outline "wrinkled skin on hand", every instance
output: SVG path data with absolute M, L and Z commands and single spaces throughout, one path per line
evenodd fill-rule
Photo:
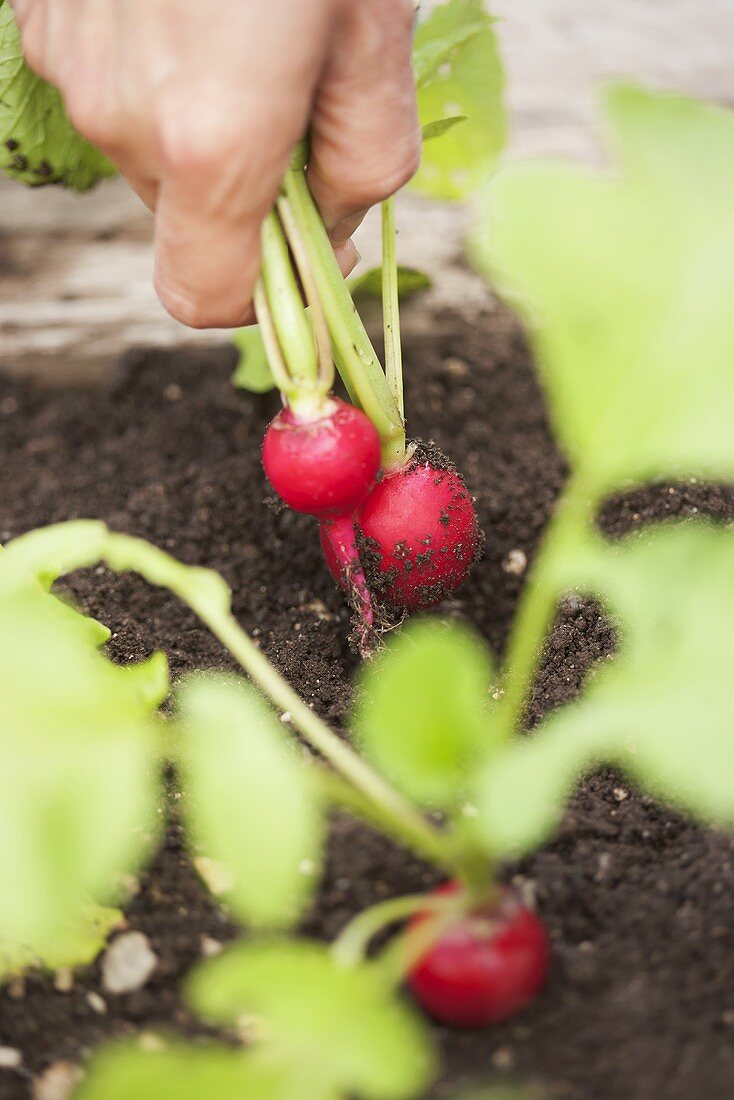
M 418 169 L 420 143 L 411 60 L 413 0 L 221 0 L 214 8 L 197 0 L 10 0 L 22 31 L 24 53 L 31 68 L 60 89 L 74 126 L 114 162 L 155 215 L 155 286 L 171 315 L 194 327 L 233 326 L 252 320 L 251 297 L 259 263 L 259 227 L 276 196 L 293 148 L 310 124 L 312 140 L 309 179 L 345 275 L 358 259 L 351 237 L 366 209 L 398 189 Z

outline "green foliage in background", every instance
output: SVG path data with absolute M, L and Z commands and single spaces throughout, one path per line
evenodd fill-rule
M 20 34 L 9 4 L 0 1 L 0 168 L 12 178 L 32 186 L 57 183 L 79 191 L 87 190 L 100 180 L 115 174 L 115 169 L 106 158 L 78 134 L 69 121 L 60 93 L 33 73 L 23 59 Z
M 95 904 L 118 900 L 123 892 L 123 875 L 135 870 L 148 853 L 156 833 L 157 731 L 150 715 L 168 689 L 164 662 L 161 657 L 125 669 L 113 664 L 99 652 L 100 628 L 48 593 L 31 567 L 36 536 L 26 536 L 31 553 L 25 558 L 22 538 L 0 554 L 0 830 L 3 840 L 0 850 L 0 973 L 11 973 L 32 960 L 55 966 L 91 960 L 110 925 L 120 918 Z M 50 561 L 44 561 L 44 576 L 48 580 Z
M 410 187 L 430 198 L 449 200 L 464 200 L 492 171 L 506 138 L 506 120 L 502 100 L 504 74 L 493 27 L 495 21 L 488 15 L 482 0 L 450 0 L 432 10 L 416 31 L 413 59 L 417 85 L 419 112 L 424 138 L 422 164 Z

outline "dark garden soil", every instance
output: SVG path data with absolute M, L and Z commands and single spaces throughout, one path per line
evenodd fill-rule
M 523 1016 L 490 1031 L 464 1034 L 437 1029 L 445 1073 L 433 1096 L 450 1097 L 458 1084 L 519 1078 L 543 1085 L 549 1096 L 578 1100 L 729 1100 L 734 1094 L 734 841 L 700 829 L 639 795 L 618 775 L 599 773 L 589 778 L 574 798 L 555 842 L 510 872 L 534 893 L 553 937 L 553 970 L 547 990 Z M 234 590 L 236 615 L 306 699 L 335 724 L 344 719 L 355 660 L 347 648 L 348 620 L 321 561 L 315 524 L 269 505 L 258 454 L 263 428 L 276 402 L 236 393 L 229 384 L 232 354 L 221 350 L 133 353 L 105 389 L 45 392 L 32 384 L 3 381 L 0 387 L 0 540 L 5 541 L 34 526 L 78 516 L 99 516 L 115 528 L 145 536 L 187 561 L 220 569 Z M 522 582 L 516 550 L 531 557 L 565 471 L 551 439 L 524 342 L 508 314 L 496 312 L 467 327 L 446 316 L 442 337 L 414 339 L 407 348 L 408 405 L 414 432 L 450 451 L 477 497 L 480 519 L 487 535 L 486 554 L 458 599 L 444 605 L 444 613 L 470 619 L 497 651 L 502 649 Z M 112 996 L 101 991 L 98 967 L 79 973 L 70 992 L 56 991 L 51 980 L 35 976 L 0 992 L 0 1044 L 21 1050 L 24 1071 L 0 1071 L 0 1100 L 30 1096 L 30 1078 L 55 1060 L 83 1061 L 97 1042 L 111 1036 L 171 1027 L 189 1036 L 203 1033 L 178 996 L 179 980 L 202 953 L 202 937 L 224 940 L 235 932 L 200 886 L 175 826 L 128 909 L 129 926 L 147 933 L 160 961 L 154 976 L 138 993 Z M 71 582 L 81 604 L 113 629 L 112 654 L 121 660 L 140 659 L 161 646 L 169 655 L 174 677 L 191 669 L 230 665 L 218 644 L 167 594 L 97 568 Z M 331 937 L 355 910 L 375 900 L 435 882 L 435 873 L 359 824 L 342 817 L 334 822 L 325 883 L 305 924 L 307 933 Z M 561 609 L 530 706 L 529 721 L 574 695 L 589 663 L 611 652 L 612 635 L 592 605 L 578 601 Z M 656 487 L 613 501 L 604 512 L 603 525 L 611 536 L 650 520 L 704 513 L 726 520 L 734 517 L 734 492 L 691 484 Z

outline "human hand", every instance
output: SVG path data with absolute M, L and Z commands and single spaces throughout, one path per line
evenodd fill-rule
M 155 287 L 170 314 L 193 327 L 236 326 L 252 319 L 250 300 L 259 267 L 259 225 L 274 202 L 292 150 L 310 125 L 309 181 L 345 275 L 358 260 L 351 237 L 366 209 L 402 186 L 418 168 L 420 143 L 411 60 L 414 0 L 221 0 L 213 7 L 196 0 L 11 0 L 22 32 L 24 53 L 30 66 L 62 92 L 72 124 L 114 162 L 155 216 Z

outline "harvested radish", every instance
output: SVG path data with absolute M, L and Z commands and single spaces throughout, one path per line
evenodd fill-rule
M 357 538 L 368 581 L 375 597 L 389 607 L 411 611 L 432 607 L 454 592 L 465 579 L 481 548 L 481 536 L 471 497 L 460 474 L 445 456 L 435 448 L 419 445 L 406 465 L 385 475 L 368 496 L 356 515 Z
M 538 916 L 523 904 L 512 889 L 502 888 L 498 898 L 456 919 L 409 973 L 409 986 L 416 999 L 430 1015 L 443 1024 L 464 1028 L 477 1028 L 501 1021 L 515 1014 L 537 995 L 545 983 L 549 961 L 549 944 L 545 930 Z M 439 893 L 453 893 L 462 888 L 453 881 L 440 889 Z M 411 929 L 426 920 L 426 914 L 420 914 L 411 921 Z
M 262 455 L 265 472 L 274 490 L 289 507 L 296 511 L 322 517 L 352 514 L 364 499 L 375 481 L 380 465 L 380 440 L 374 425 L 362 411 L 338 399 L 331 398 L 323 404 L 317 416 L 311 419 L 297 413 L 290 407 L 284 408 L 269 425 L 263 442 Z

